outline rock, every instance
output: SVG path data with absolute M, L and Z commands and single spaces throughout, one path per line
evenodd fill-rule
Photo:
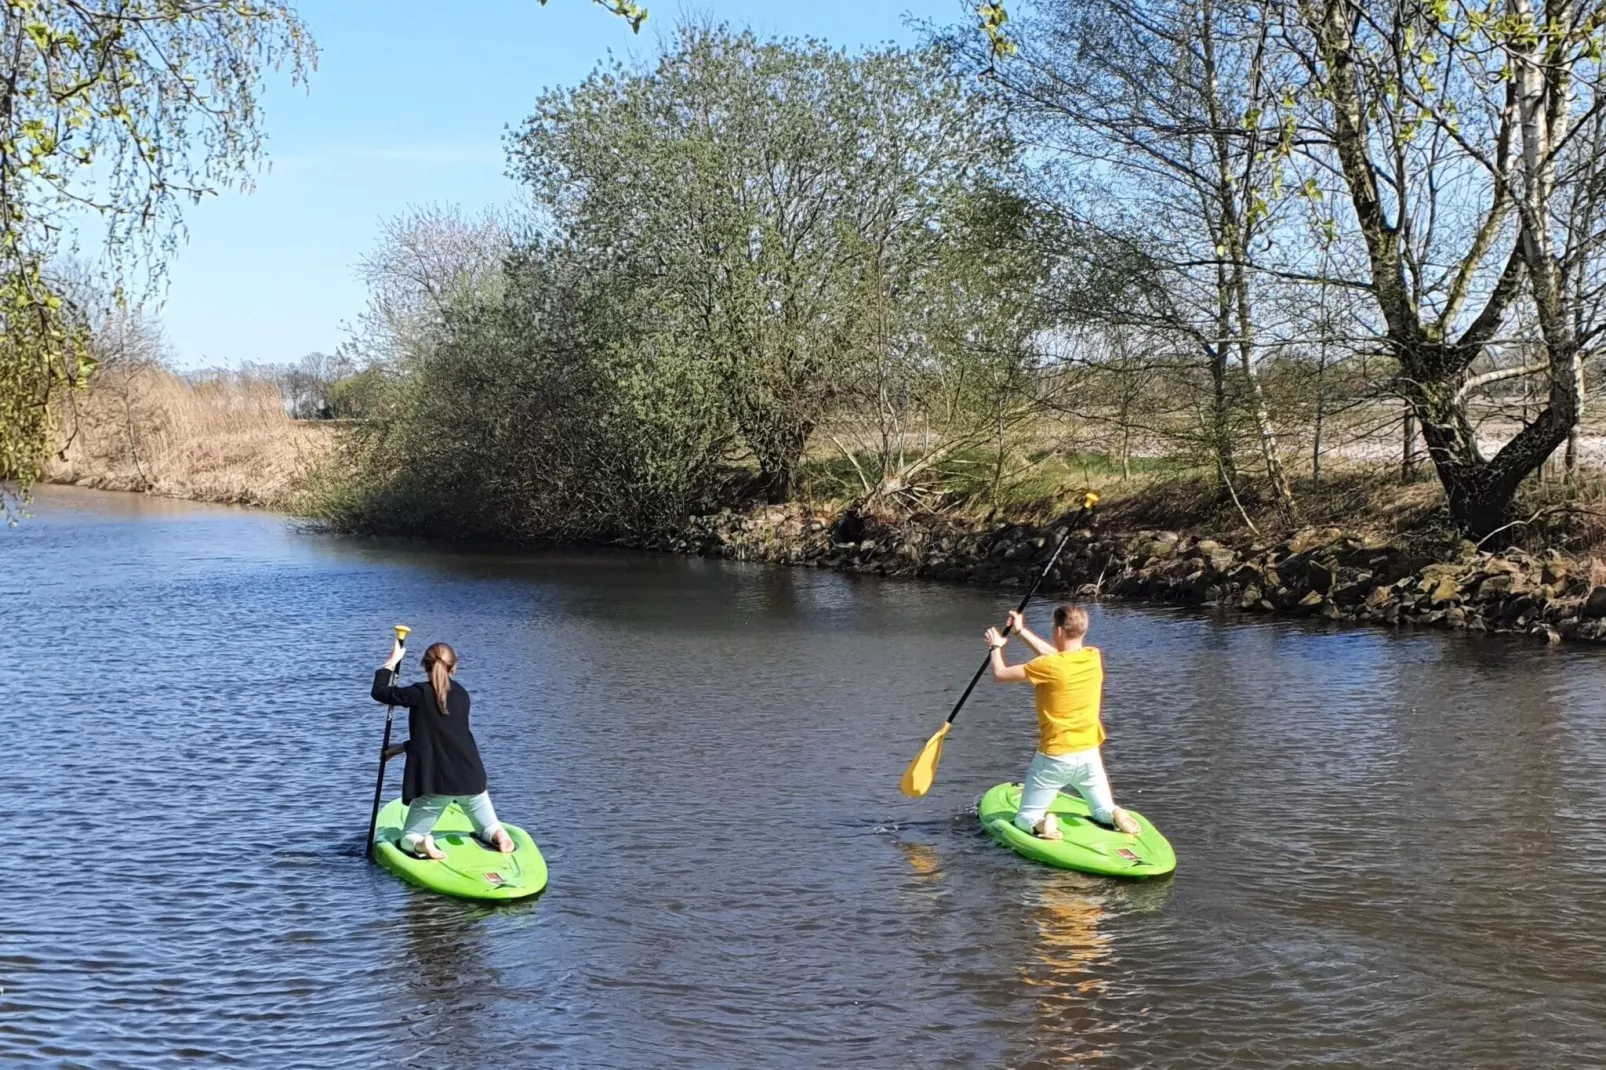
M 1336 604 L 1342 606 L 1354 606 L 1364 601 L 1366 588 L 1359 583 L 1350 582 L 1342 584 L 1334 588 L 1329 594 L 1329 599 Z
M 1300 554 L 1319 547 L 1329 545 L 1339 540 L 1343 534 L 1339 528 L 1325 528 L 1321 529 L 1307 528 L 1295 533 L 1284 545 L 1288 554 Z
M 1544 584 L 1560 589 L 1564 589 L 1570 572 L 1566 562 L 1551 561 L 1544 566 L 1541 577 Z
M 1228 576 L 1231 582 L 1246 586 L 1253 583 L 1258 583 L 1263 573 L 1262 567 L 1252 561 L 1245 561 Z
M 1308 565 L 1306 572 L 1306 578 L 1313 590 L 1325 594 L 1332 590 L 1337 578 L 1336 567 L 1328 562 L 1313 562 Z
M 1343 619 L 1344 615 L 1342 610 L 1336 605 L 1331 602 L 1324 602 L 1318 610 L 1318 615 L 1330 620 L 1336 620 Z
M 1467 625 L 1467 615 L 1465 610 L 1459 606 L 1452 606 L 1444 612 L 1444 623 L 1449 627 L 1463 630 Z
M 1535 624 L 1529 630 L 1529 634 L 1545 638 L 1548 643 L 1555 644 L 1562 642 L 1562 636 L 1556 628 L 1545 624 Z
M 1324 601 L 1324 596 L 1320 591 L 1312 590 L 1307 593 L 1298 601 L 1297 605 L 1301 608 L 1309 609 L 1319 605 Z
M 1141 556 L 1147 559 L 1164 559 L 1170 557 L 1174 552 L 1176 541 L 1173 537 L 1171 541 L 1156 539 L 1144 545 L 1139 552 Z
M 1365 601 L 1366 606 L 1373 609 L 1380 608 L 1391 601 L 1393 594 L 1393 589 L 1391 585 L 1380 585 L 1373 588 Z
M 1488 577 L 1479 584 L 1476 591 L 1476 598 L 1481 601 L 1487 601 L 1512 592 L 1516 584 L 1516 577 L 1508 572 L 1502 572 Z M 1606 607 L 1601 613 L 1606 616 Z
M 1196 552 L 1207 557 L 1216 551 L 1222 548 L 1220 543 L 1214 540 L 1206 538 L 1207 539 L 1201 539 L 1196 543 L 1194 548 Z
M 1585 616 L 1591 618 L 1599 618 L 1606 617 L 1606 585 L 1599 585 L 1591 589 L 1583 604 L 1581 612 Z
M 1452 574 L 1439 574 L 1437 578 L 1427 593 L 1431 604 L 1436 605 L 1442 605 L 1454 599 L 1458 590 L 1457 578 Z
M 840 516 L 833 528 L 832 535 L 833 540 L 839 544 L 850 543 L 856 543 L 863 539 L 866 525 L 865 520 L 861 513 L 855 508 L 847 511 Z
M 1263 594 L 1261 588 L 1253 584 L 1249 584 L 1244 587 L 1240 602 L 1241 608 L 1249 609 L 1262 600 Z

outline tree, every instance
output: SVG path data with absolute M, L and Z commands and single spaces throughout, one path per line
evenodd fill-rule
M 1412 408 L 1455 519 L 1474 537 L 1487 537 L 1509 522 L 1517 489 L 1568 437 L 1579 419 L 1579 353 L 1600 331 L 1597 276 L 1603 231 L 1600 190 L 1606 164 L 1594 147 L 1602 118 L 1601 54 L 1606 41 L 1606 5 L 1556 0 L 1539 12 L 1526 0 L 1491 9 L 1435 3 L 1314 0 L 1298 5 L 1284 40 L 1310 72 L 1296 99 L 1313 165 L 1338 169 L 1368 260 L 1370 290 L 1399 370 L 1398 389 Z M 1485 457 L 1468 414 L 1468 398 L 1497 382 L 1530 374 L 1544 377 L 1545 403 L 1492 457 Z M 1535 312 L 1537 360 L 1476 375 L 1472 370 L 1525 302 Z
M 315 60 L 315 46 L 289 4 L 273 0 L 105 0 L 10 0 L 0 18 L 0 310 L 0 478 L 25 486 L 36 477 L 49 432 L 49 405 L 56 389 L 81 382 L 94 365 L 88 338 L 66 309 L 49 267 L 66 249 L 66 236 L 91 215 L 103 222 L 106 251 L 118 293 L 135 259 L 145 280 L 159 279 L 164 258 L 178 237 L 182 205 L 229 186 L 247 184 L 263 156 L 259 97 L 264 72 L 287 65 L 298 83 Z
M 476 291 L 500 285 L 504 261 L 513 247 L 512 227 L 502 213 L 489 210 L 470 217 L 457 205 L 414 206 L 381 224 L 378 245 L 358 263 L 357 275 L 367 285 L 367 304 L 343 349 L 353 361 L 365 364 L 383 364 L 400 371 L 410 357 L 433 342 L 434 332 L 450 308 L 462 306 Z
M 594 274 L 625 280 L 632 291 L 651 296 L 660 332 L 678 332 L 669 345 L 703 352 L 726 384 L 732 413 L 770 499 L 789 498 L 809 439 L 841 391 L 876 314 L 876 286 L 910 276 L 910 263 L 929 256 L 930 230 L 950 201 L 1009 158 L 1005 144 L 972 94 L 936 55 L 887 50 L 851 56 L 815 42 L 766 42 L 719 28 L 684 28 L 652 68 L 602 70 L 575 89 L 548 93 L 511 143 L 513 166 L 550 220 L 550 232 Z
M 1149 265 L 1149 274 L 1130 287 L 1103 291 L 1108 305 L 1066 311 L 1077 319 L 1100 318 L 1114 329 L 1171 332 L 1188 342 L 1209 382 L 1208 406 L 1201 422 L 1215 467 L 1225 483 L 1237 478 L 1236 424 L 1252 427 L 1272 498 L 1285 520 L 1292 520 L 1295 505 L 1257 370 L 1265 348 L 1256 308 L 1266 298 L 1263 248 L 1279 222 L 1273 188 L 1280 182 L 1276 130 L 1265 131 L 1258 117 L 1267 111 L 1273 76 L 1267 24 L 1253 5 L 1232 0 L 1038 0 L 1019 30 L 1004 34 L 1008 17 L 1000 3 L 978 6 L 989 41 L 979 50 L 968 35 L 948 41 L 1009 102 L 1011 118 L 1025 126 L 1031 140 L 1054 151 L 1044 170 L 1055 197 L 1096 244 L 1124 246 Z
M 710 499 L 730 439 L 729 418 L 715 370 L 694 347 L 676 348 L 677 333 L 657 330 L 662 311 L 623 280 L 581 271 L 562 248 L 536 243 L 510 253 L 500 285 L 457 291 L 438 320 L 417 337 L 402 368 L 380 397 L 368 397 L 363 419 L 345 434 L 347 482 L 331 486 L 320 512 L 338 527 L 507 538 L 602 537 L 663 531 Z

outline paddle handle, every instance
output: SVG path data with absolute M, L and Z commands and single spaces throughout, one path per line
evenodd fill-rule
M 381 804 L 386 766 L 389 756 L 395 706 L 391 703 L 387 708 L 387 713 L 377 775 L 365 848 L 365 853 L 371 857 L 372 846 L 377 826 L 377 816 Z M 399 624 L 394 626 L 397 642 L 404 650 L 407 636 L 411 630 L 408 626 Z M 396 669 L 392 668 L 392 687 L 396 679 Z
M 1074 520 L 1059 541 L 1049 559 L 1029 588 L 1017 607 L 1016 612 L 1023 613 L 1063 551 L 1077 525 Z M 951 725 L 959 712 L 990 665 L 991 656 L 989 652 L 952 709 L 945 722 Z M 1080 521 L 1083 515 L 1089 515 L 1099 499 L 1096 494 L 1089 492 L 1084 496 L 1084 503 L 1076 521 Z M 1006 637 L 1010 634 L 1012 625 L 1006 623 L 1002 632 Z

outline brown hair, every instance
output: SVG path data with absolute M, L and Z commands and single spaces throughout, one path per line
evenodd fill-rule
M 427 648 L 423 656 L 422 664 L 429 677 L 440 714 L 445 717 L 449 713 L 447 703 L 451 675 L 455 670 L 457 663 L 457 656 L 452 648 L 444 642 L 438 642 Z
M 1085 609 L 1075 604 L 1064 604 L 1056 607 L 1053 616 L 1054 627 L 1064 631 L 1068 639 L 1077 639 L 1085 636 L 1089 626 L 1089 616 Z

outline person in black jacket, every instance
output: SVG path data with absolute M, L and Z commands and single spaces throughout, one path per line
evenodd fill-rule
M 399 848 L 421 859 L 445 858 L 430 834 L 441 815 L 455 801 L 472 822 L 477 838 L 489 848 L 505 853 L 515 850 L 511 839 L 498 821 L 487 792 L 486 774 L 469 725 L 470 694 L 453 679 L 457 665 L 457 654 L 447 643 L 435 643 L 425 651 L 422 662 L 429 679 L 404 687 L 395 686 L 396 671 L 405 651 L 398 640 L 383 667 L 376 672 L 372 692 L 375 701 L 408 708 L 410 737 L 405 745 L 406 762 L 403 785 L 403 802 L 409 805 Z

